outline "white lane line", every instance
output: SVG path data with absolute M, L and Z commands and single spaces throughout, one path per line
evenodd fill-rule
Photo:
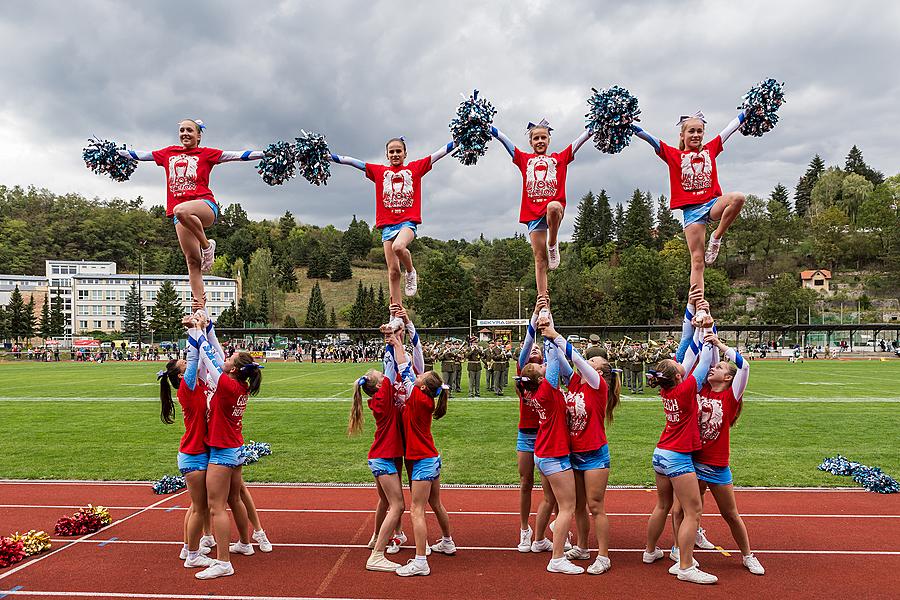
M 15 568 L 11 569 L 0 574 L 0 580 L 4 579 L 20 571 L 44 560 L 67 549 L 72 547 L 78 543 L 89 541 L 94 536 L 106 531 L 163 503 L 169 500 L 187 492 L 187 489 L 172 496 L 161 500 L 127 516 L 117 520 L 93 533 L 87 534 L 75 540 L 64 540 L 70 542 L 56 550 L 50 552 Z M 107 541 L 109 543 L 115 543 Z

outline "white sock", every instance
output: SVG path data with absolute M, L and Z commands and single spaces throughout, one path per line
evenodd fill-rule
M 183 545 L 183 549 L 189 551 L 189 549 L 188 544 L 184 543 Z
M 422 566 L 427 565 L 427 556 L 423 556 L 417 555 L 415 557 L 415 561 L 418 565 Z
M 709 241 L 710 245 L 715 245 L 720 243 L 720 238 L 716 237 L 715 234 L 711 234 Z
M 197 558 L 200 554 L 200 552 L 198 551 L 188 551 L 188 560 L 192 560 Z
M 550 562 L 558 564 L 559 563 L 567 560 L 565 556 L 563 556 L 559 558 L 552 558 Z
M 254 534 L 259 534 L 264 533 L 264 530 L 262 529 L 258 529 L 260 530 L 254 530 Z
M 521 531 L 522 533 L 526 533 L 530 530 L 530 526 L 529 528 L 523 529 L 521 529 Z
M 442 541 L 448 542 L 452 542 L 452 536 L 442 536 Z

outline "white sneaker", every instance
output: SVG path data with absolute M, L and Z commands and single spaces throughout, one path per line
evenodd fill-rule
M 524 553 L 531 552 L 532 540 L 533 535 L 533 531 L 529 525 L 528 529 L 520 531 L 520 541 L 517 547 L 518 551 Z
M 590 554 L 588 550 L 580 548 L 580 547 L 576 545 L 564 553 L 566 558 L 570 560 L 590 560 Z
M 721 240 L 712 236 L 711 236 L 709 240 L 708 246 L 705 253 L 705 265 L 712 265 L 715 261 L 718 255 L 720 248 Z
M 452 540 L 447 540 L 443 538 L 440 541 L 430 546 L 430 547 L 433 552 L 442 553 L 448 555 L 454 555 L 456 552 L 456 548 L 455 544 Z
M 414 268 L 411 272 L 407 272 L 405 278 L 405 296 L 412 296 L 416 294 L 417 290 L 417 273 Z
M 229 553 L 236 553 L 249 556 L 254 554 L 255 552 L 251 544 L 244 544 L 240 542 L 236 542 L 229 545 Z
M 234 575 L 234 570 L 230 562 L 224 562 L 216 560 L 213 565 L 195 574 L 196 578 L 201 580 L 210 579 L 226 576 Z
M 765 570 L 758 560 L 752 552 L 751 554 L 743 557 L 743 563 L 746 568 L 753 574 L 758 575 L 765 575 Z
M 609 558 L 605 556 L 598 555 L 593 563 L 587 568 L 587 573 L 595 575 L 603 574 L 611 568 L 611 562 Z
M 201 544 L 199 548 L 199 552 L 203 555 L 208 555 L 211 551 L 209 547 L 205 547 Z M 188 557 L 188 550 L 183 547 L 180 553 L 180 559 L 185 561 Z
M 395 572 L 397 575 L 405 577 L 421 575 L 426 576 L 430 574 L 430 569 L 427 562 L 420 563 L 414 559 L 410 559 L 407 564 L 399 567 Z
M 200 540 L 200 548 L 210 548 L 216 545 L 215 539 L 213 535 L 203 535 Z
M 556 269 L 560 264 L 559 242 L 558 241 L 556 245 L 548 246 L 548 266 L 550 270 Z
M 377 532 L 376 532 L 374 533 L 373 533 L 371 538 L 367 545 L 367 548 L 372 549 L 374 550 L 377 539 Z
M 679 580 L 700 584 L 715 584 L 718 580 L 716 576 L 710 574 L 702 571 L 695 567 L 691 567 L 690 569 L 682 570 L 678 570 L 677 576 Z
M 536 552 L 534 553 L 552 551 L 553 545 L 551 541 L 547 538 L 543 538 L 543 539 L 535 541 L 531 545 L 531 552 Z
M 699 548 L 707 550 L 711 550 L 715 549 L 715 545 L 710 542 L 705 535 L 705 531 L 702 527 L 698 529 L 695 538 L 695 546 Z
M 211 269 L 215 259 L 215 254 L 216 242 L 212 239 L 208 239 L 209 245 L 206 249 L 201 249 L 201 272 L 208 273 Z
M 407 541 L 407 537 L 404 532 L 401 531 L 399 535 L 391 538 L 388 546 L 385 551 L 388 554 L 395 554 L 399 552 L 402 545 Z
M 386 558 L 383 552 L 373 551 L 366 563 L 366 569 L 371 571 L 388 572 L 395 572 L 401 565 Z
M 652 553 L 649 553 L 645 551 L 643 553 L 642 559 L 645 564 L 650 564 L 664 557 L 664 552 L 660 548 L 656 547 Z
M 273 547 L 271 543 L 268 539 L 264 530 L 253 531 L 252 538 L 259 544 L 259 548 L 261 552 L 267 553 L 272 551 Z
M 570 541 L 571 536 L 571 532 L 567 531 L 566 536 L 566 540 L 564 544 L 564 551 L 568 551 L 572 548 L 571 539 Z M 554 527 L 556 522 L 555 520 L 550 522 L 548 526 L 551 531 L 555 535 Z
M 677 563 L 680 559 L 680 552 L 678 546 L 673 546 L 667 556 L 673 561 Z
M 204 567 L 204 568 L 212 566 L 216 561 L 213 559 L 200 554 L 193 559 L 189 558 L 189 557 L 185 559 L 184 566 L 186 568 L 195 568 Z
M 550 572 L 574 575 L 584 573 L 584 568 L 573 564 L 566 557 L 555 559 L 551 559 L 547 566 L 547 571 Z
M 669 573 L 673 575 L 677 575 L 680 569 L 680 564 L 677 562 L 671 566 L 668 570 Z M 699 563 L 696 559 L 692 559 L 692 566 L 695 568 L 699 568 Z

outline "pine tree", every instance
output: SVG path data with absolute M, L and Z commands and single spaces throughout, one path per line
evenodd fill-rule
M 871 168 L 864 160 L 861 150 L 854 144 L 850 150 L 846 158 L 845 167 L 845 171 L 849 173 L 855 173 L 864 177 L 875 186 L 884 182 L 884 174 Z
M 656 240 L 658 249 L 662 249 L 666 242 L 675 237 L 681 232 L 682 228 L 679 222 L 673 215 L 668 203 L 668 199 L 662 194 L 658 199 L 656 217 L 656 225 L 657 235 Z
M 611 210 L 608 196 L 604 188 L 601 191 L 596 197 L 595 206 L 595 219 L 596 223 L 595 234 L 593 242 L 597 247 L 601 247 L 614 239 L 613 214 Z
M 176 339 L 182 331 L 181 321 L 184 315 L 184 310 L 179 296 L 173 284 L 167 280 L 160 287 L 157 293 L 155 303 L 150 312 L 150 329 L 161 339 Z
M 576 248 L 580 248 L 592 242 L 596 235 L 597 225 L 597 219 L 594 194 L 589 190 L 581 199 L 578 208 L 578 212 L 575 218 L 574 225 L 573 241 Z
M 65 321 L 65 315 L 63 311 L 63 301 L 61 297 L 59 288 L 56 288 L 54 297 L 50 311 L 51 315 L 50 320 L 50 332 L 51 336 L 64 336 L 66 324 Z
M 345 281 L 343 280 L 351 279 L 353 274 L 350 260 L 346 252 L 342 249 L 332 257 L 332 260 L 330 270 L 330 280 L 334 282 Z
M 325 328 L 327 324 L 326 307 L 323 300 L 319 284 L 316 282 L 311 292 L 308 304 L 306 317 L 304 326 L 311 328 Z
M 281 289 L 287 292 L 292 292 L 297 290 L 297 279 L 294 266 L 291 262 L 289 257 L 285 256 L 278 265 L 278 284 Z
M 126 302 L 123 317 L 123 333 L 130 336 L 137 338 L 139 332 L 142 333 L 146 330 L 145 312 L 140 298 L 138 294 L 136 284 L 132 283 L 131 287 L 126 297 Z
M 633 247 L 641 245 L 647 248 L 653 247 L 653 240 L 651 232 L 652 225 L 649 193 L 645 196 L 641 191 L 636 189 L 633 194 L 624 217 L 623 234 L 623 242 L 626 247 Z
M 344 249 L 349 257 L 361 259 L 366 257 L 372 246 L 372 233 L 366 221 L 358 221 L 354 213 L 351 223 L 342 238 L 342 245 Z
M 29 301 L 25 306 L 24 325 L 24 336 L 29 339 L 35 336 L 37 325 L 37 319 L 35 313 L 35 303 L 33 295 L 31 295 Z
M 309 266 L 307 272 L 307 278 L 314 279 L 327 279 L 329 276 L 329 262 L 327 254 L 319 247 L 317 247 L 311 251 L 309 259 Z
M 284 328 L 298 328 L 299 326 L 295 318 L 291 315 L 287 315 L 284 320 L 283 325 Z
M 385 295 L 383 285 L 379 283 L 379 288 L 377 300 L 376 311 L 377 311 L 376 318 L 376 322 L 381 322 L 381 316 L 387 313 L 389 307 L 388 302 Z M 393 301 L 398 303 L 402 300 L 398 299 Z
M 42 306 L 39 329 L 41 337 L 45 339 L 52 337 L 51 326 L 51 321 L 49 307 L 49 298 L 45 295 Z
M 622 204 L 618 203 L 614 211 L 613 230 L 615 241 L 621 246 L 624 242 L 624 229 L 625 219 L 624 208 Z
M 259 302 L 255 320 L 268 324 L 270 322 L 271 304 L 267 291 L 263 289 L 259 296 Z
M 27 326 L 25 322 L 25 303 L 18 286 L 15 286 L 6 308 L 6 319 L 10 337 L 17 341 L 20 337 L 24 336 Z
M 10 337 L 8 314 L 6 307 L 0 305 L 0 340 L 4 340 Z
M 374 286 L 369 286 L 366 293 L 365 306 L 365 318 L 366 326 L 372 326 L 381 322 L 382 322 L 382 312 L 379 308 L 379 304 L 376 304 L 376 298 L 374 288 Z
M 221 312 L 215 324 L 220 327 L 232 327 L 236 326 L 235 319 L 237 310 L 234 301 L 232 300 L 231 304 Z
M 816 154 L 810 163 L 806 172 L 800 179 L 795 189 L 794 204 L 794 208 L 797 215 L 802 217 L 806 215 L 811 204 L 811 193 L 819 177 L 825 171 L 825 164 L 822 158 Z
M 331 328 L 337 328 L 337 322 L 336 315 L 334 307 L 332 307 L 331 310 L 328 325 Z
M 349 317 L 350 327 L 357 328 L 364 327 L 365 305 L 365 290 L 360 279 L 358 283 L 357 291 L 355 300 L 350 310 Z
M 787 189 L 779 182 L 773 190 L 770 196 L 770 200 L 777 202 L 784 206 L 789 212 L 790 210 L 789 197 Z
M 252 320 L 253 315 L 245 297 L 241 297 L 238 302 L 233 324 L 234 327 L 244 327 L 246 322 Z

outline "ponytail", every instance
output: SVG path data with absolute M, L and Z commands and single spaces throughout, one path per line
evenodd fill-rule
M 737 402 L 736 410 L 733 418 L 729 426 L 734 426 L 741 414 L 743 403 L 741 399 L 736 398 Z M 738 369 L 736 364 L 732 362 L 728 363 L 729 372 L 732 378 L 732 382 L 737 373 Z
M 354 382 L 353 397 L 349 419 L 347 432 L 348 436 L 359 434 L 362 429 L 364 421 L 362 402 L 362 390 L 370 397 L 374 395 L 378 388 L 377 381 L 373 375 L 377 371 L 371 370 Z
M 606 409 L 606 421 L 610 424 L 613 420 L 613 413 L 620 401 L 621 383 L 620 370 L 611 368 L 608 361 L 604 360 L 600 372 L 607 386 Z
M 446 414 L 448 406 L 449 393 L 447 389 L 442 386 L 436 399 L 436 403 L 433 415 L 434 419 L 440 419 Z
M 173 387 L 177 390 L 180 384 L 177 359 L 173 359 L 168 362 L 165 369 L 157 372 L 157 378 L 160 383 L 160 394 L 161 410 L 160 415 L 161 421 L 165 424 L 170 424 L 174 423 L 175 409 L 171 391 Z
M 261 370 L 263 366 L 255 362 L 252 356 L 246 352 L 238 352 L 234 360 L 234 366 L 236 367 L 235 378 L 238 381 L 244 383 L 248 386 L 248 394 L 254 396 L 258 394 L 260 388 L 262 377 Z
M 445 385 L 443 379 L 434 370 L 426 372 L 422 376 L 422 384 L 427 388 L 428 392 L 435 400 L 435 407 L 433 411 L 433 419 L 439 419 L 446 415 L 448 405 L 449 393 L 449 386 Z
M 670 389 L 676 385 L 676 378 L 678 373 L 677 364 L 673 359 L 665 359 L 657 364 L 655 368 L 646 373 L 646 377 L 648 385 L 654 388 L 658 387 L 662 389 Z

